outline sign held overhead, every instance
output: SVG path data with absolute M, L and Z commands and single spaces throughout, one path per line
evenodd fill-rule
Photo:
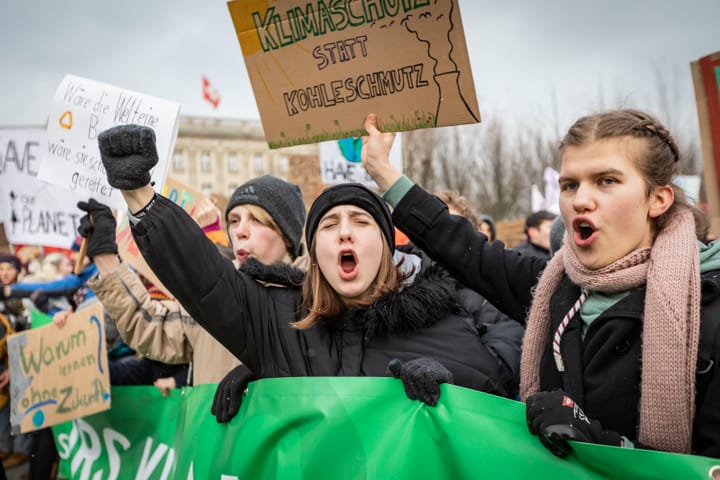
M 480 122 L 480 115 L 457 0 L 434 2 L 427 0 L 378 1 L 354 0 L 339 2 L 284 0 L 269 3 L 263 0 L 233 0 L 228 3 L 253 88 L 268 144 L 272 148 L 359 136 L 364 134 L 363 123 L 367 113 L 376 113 L 380 128 L 390 132 Z

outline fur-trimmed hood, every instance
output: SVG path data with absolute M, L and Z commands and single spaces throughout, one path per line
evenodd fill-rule
M 264 264 L 253 257 L 249 257 L 244 263 L 240 265 L 239 270 L 257 281 L 268 285 L 272 285 L 284 287 L 297 287 L 301 286 L 307 273 L 293 264 L 278 263 L 269 265 Z
M 345 318 L 364 330 L 364 337 L 369 338 L 384 337 L 389 335 L 410 333 L 416 330 L 432 326 L 443 318 L 451 314 L 459 314 L 463 311 L 456 294 L 454 281 L 443 268 L 432 262 L 429 266 L 424 266 L 414 279 L 413 283 L 397 291 L 384 295 L 369 307 L 365 309 L 351 309 Z

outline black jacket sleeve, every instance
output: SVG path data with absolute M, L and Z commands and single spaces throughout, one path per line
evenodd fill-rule
M 266 343 L 262 339 L 271 338 L 266 329 L 276 328 L 271 321 L 273 316 L 269 311 L 273 306 L 273 301 L 267 289 L 236 269 L 232 261 L 222 255 L 197 224 L 185 211 L 166 198 L 157 195 L 156 201 L 139 223 L 132 227 L 132 233 L 140 251 L 151 269 L 194 319 L 244 363 L 254 370 L 260 368 L 260 355 L 255 349 Z M 291 322 L 294 318 L 284 318 L 277 321 Z
M 403 197 L 393 212 L 393 220 L 396 226 L 406 234 L 410 240 L 436 261 L 443 265 L 452 275 L 466 286 L 478 292 L 506 314 L 524 325 L 526 314 L 532 300 L 532 291 L 547 260 L 521 255 L 505 248 L 500 241 L 489 243 L 485 235 L 475 230 L 465 218 L 449 214 L 446 205 L 436 197 L 416 185 Z

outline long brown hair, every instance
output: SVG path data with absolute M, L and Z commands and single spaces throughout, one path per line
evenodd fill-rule
M 697 238 L 702 238 L 707 231 L 708 223 L 706 215 L 688 201 L 683 190 L 671 180 L 679 173 L 680 154 L 676 143 L 669 131 L 654 117 L 644 112 L 631 109 L 624 109 L 605 112 L 582 117 L 571 126 L 560 145 L 561 156 L 566 148 L 583 146 L 595 141 L 625 137 L 638 140 L 636 144 L 638 148 L 632 149 L 635 153 L 635 162 L 645 181 L 647 195 L 657 186 L 670 186 L 674 192 L 674 202 L 667 211 L 653 220 L 653 229 L 655 233 L 661 230 L 673 213 L 680 208 L 690 208 L 695 218 Z
M 361 298 L 348 301 L 343 300 L 327 281 L 320 270 L 317 259 L 315 236 L 312 240 L 312 245 L 309 249 L 310 265 L 303 284 L 303 305 L 308 313 L 304 318 L 292 324 L 294 328 L 302 330 L 311 328 L 321 319 L 331 319 L 335 318 L 348 308 L 357 307 L 367 307 L 386 294 L 398 290 L 409 275 L 402 274 L 394 261 L 392 252 L 386 241 L 382 241 L 382 251 L 380 265 L 377 274 L 370 287 L 370 293 L 362 296 Z

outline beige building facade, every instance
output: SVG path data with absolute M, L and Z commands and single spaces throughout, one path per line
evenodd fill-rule
M 260 120 L 253 120 L 191 116 L 181 116 L 178 134 L 167 175 L 209 195 L 228 197 L 234 189 L 248 180 L 261 175 L 268 174 L 299 184 L 308 205 L 321 190 L 318 150 L 317 143 L 272 150 L 268 148 Z

